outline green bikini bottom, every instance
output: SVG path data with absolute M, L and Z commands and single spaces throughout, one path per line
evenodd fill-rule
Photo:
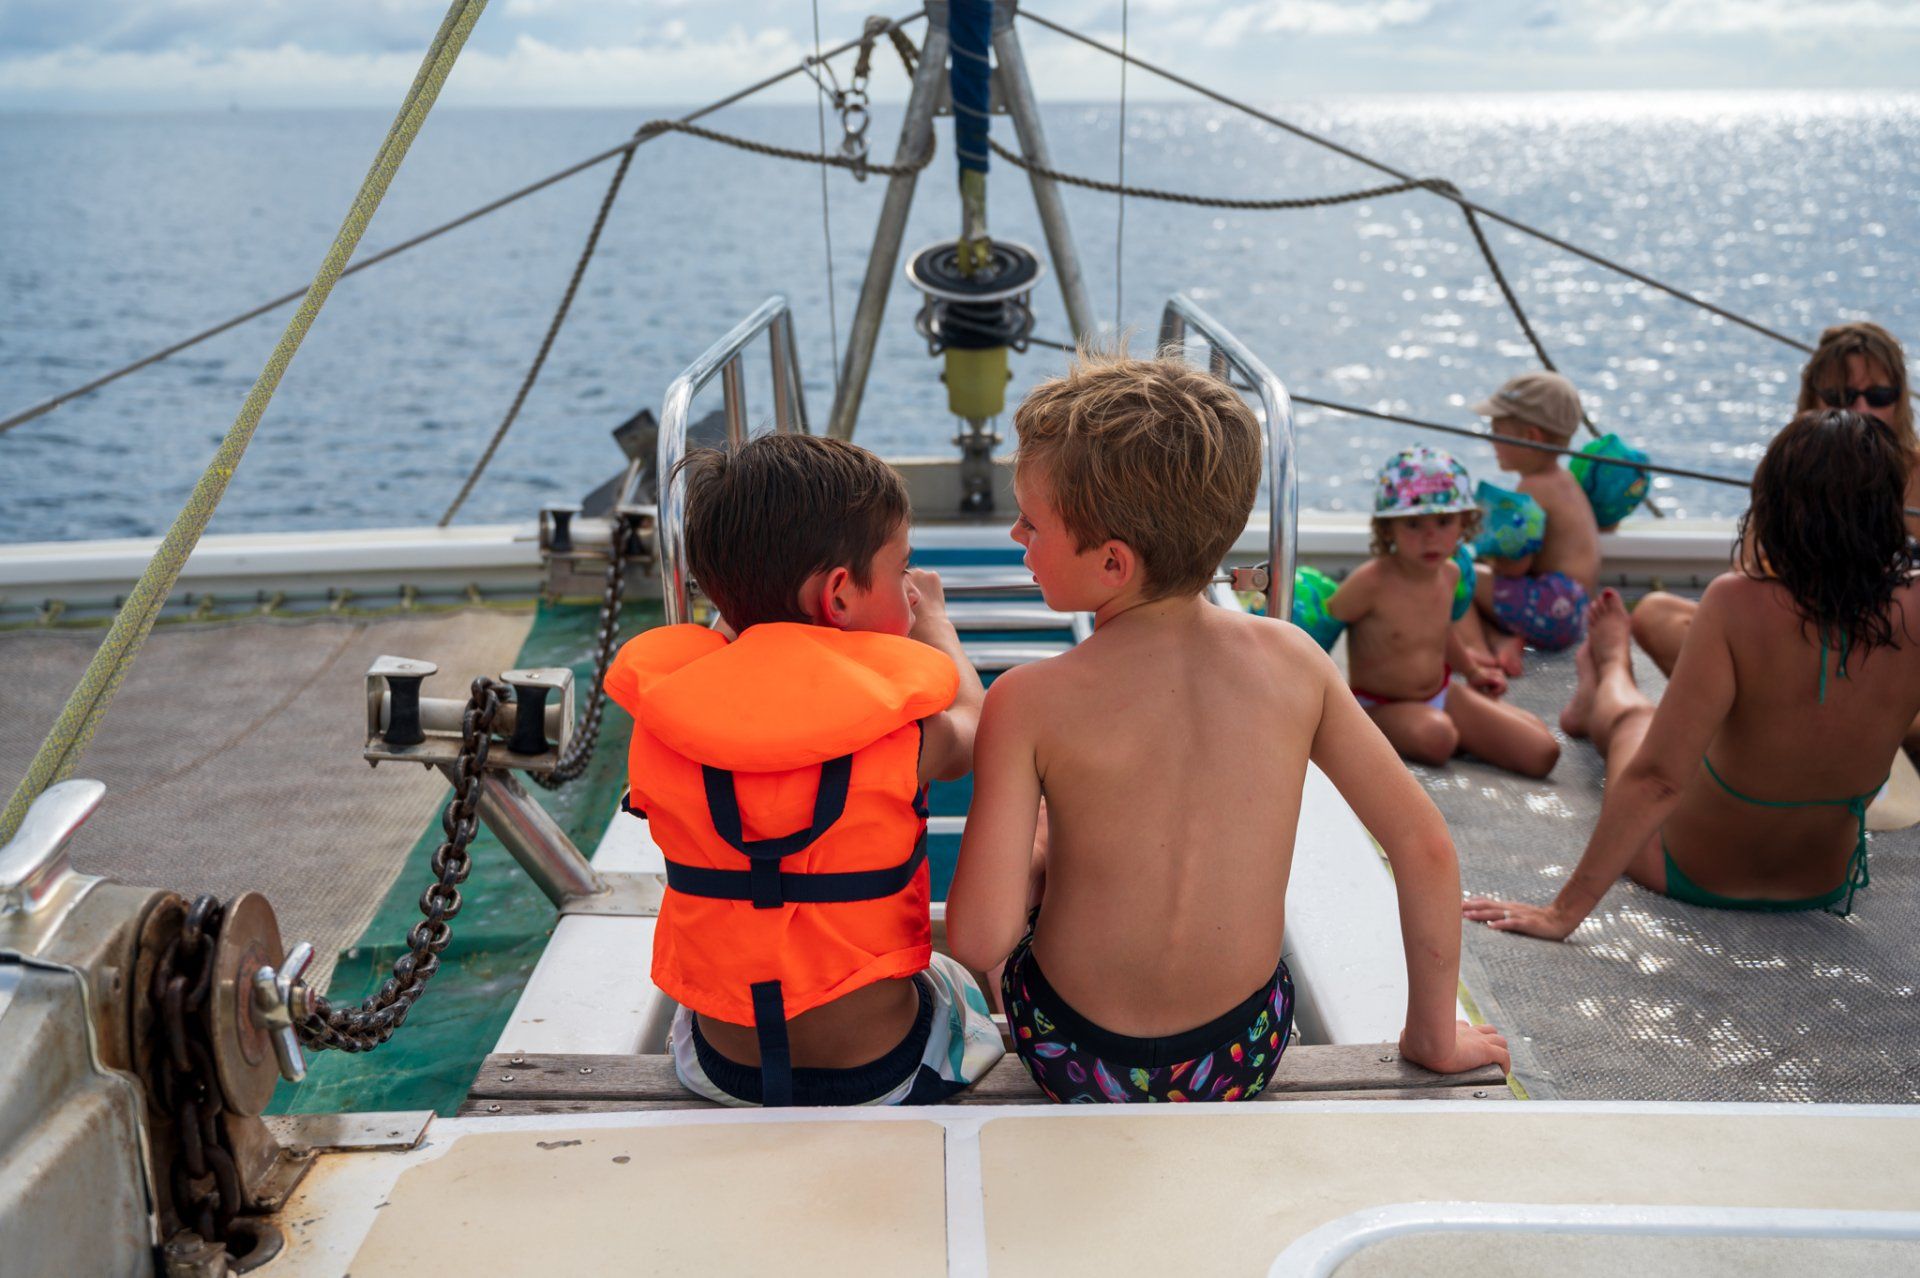
M 1843 917 L 1850 913 L 1854 892 L 1870 885 L 1866 815 L 1868 804 L 1885 784 L 1886 780 L 1865 793 L 1842 799 L 1780 801 L 1759 799 L 1735 789 L 1724 780 L 1705 755 L 1701 761 L 1708 774 L 1726 794 L 1740 802 L 1763 808 L 1784 809 L 1815 807 L 1842 807 L 1856 819 L 1856 840 L 1843 881 L 1830 891 L 1813 897 L 1794 899 L 1747 899 L 1724 896 L 1699 887 L 1682 872 L 1670 854 L 1662 831 L 1661 840 L 1667 883 L 1665 895 L 1684 902 L 1714 908 L 1763 912 L 1795 912 L 1825 908 Z
M 1793 899 L 1736 898 L 1715 893 L 1700 887 L 1688 878 L 1673 859 L 1662 837 L 1662 847 L 1666 878 L 1666 896 L 1690 904 L 1712 908 L 1758 912 L 1795 912 L 1831 908 L 1847 898 L 1856 886 L 1854 875 L 1850 873 L 1848 879 L 1830 891 L 1816 896 Z

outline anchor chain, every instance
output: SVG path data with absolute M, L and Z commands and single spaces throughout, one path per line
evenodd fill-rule
M 454 795 L 441 813 L 445 839 L 429 861 L 435 879 L 422 894 L 419 904 L 424 917 L 408 934 L 409 952 L 395 960 L 391 975 L 378 991 L 353 1008 L 338 1008 L 322 995 L 305 992 L 305 1015 L 295 1014 L 301 1042 L 316 1050 L 367 1051 L 385 1042 L 400 1026 L 439 966 L 440 956 L 452 939 L 451 922 L 461 908 L 460 887 L 472 869 L 467 850 L 477 831 L 480 781 L 491 745 L 493 729 L 505 687 L 484 677 L 474 679 L 462 721 L 462 746 L 454 768 Z
M 152 1076 L 148 1081 L 156 1108 L 172 1117 L 178 1154 L 168 1172 L 173 1209 L 182 1226 L 210 1242 L 223 1244 L 244 1204 L 236 1158 L 222 1119 L 226 1107 L 216 1070 L 207 1012 L 214 979 L 214 960 L 224 908 L 215 896 L 201 895 L 190 906 L 179 934 L 168 943 L 155 969 L 150 993 L 156 1013 L 151 1048 Z
M 604 581 L 596 648 L 593 690 L 582 720 L 558 764 L 548 773 L 529 773 L 529 778 L 546 790 L 557 790 L 585 773 L 595 752 L 604 717 L 606 676 L 615 650 L 623 602 L 625 567 L 635 533 L 631 519 L 620 517 L 613 531 Z

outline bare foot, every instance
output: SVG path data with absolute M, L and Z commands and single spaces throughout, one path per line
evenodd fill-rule
M 1519 677 L 1522 673 L 1522 655 L 1524 647 L 1524 640 L 1520 635 L 1500 633 L 1492 636 L 1493 655 L 1496 663 L 1509 677 Z
M 1629 615 L 1618 592 L 1610 587 L 1603 590 L 1591 606 L 1588 619 L 1588 636 L 1582 650 L 1590 649 L 1589 656 L 1596 673 L 1604 673 L 1609 666 L 1624 665 L 1631 674 L 1631 636 Z
M 1591 638 L 1580 645 L 1576 652 L 1577 683 L 1571 698 L 1560 714 L 1559 721 L 1562 730 L 1568 737 L 1583 738 L 1588 735 L 1592 710 L 1598 683 L 1598 670 L 1590 648 Z

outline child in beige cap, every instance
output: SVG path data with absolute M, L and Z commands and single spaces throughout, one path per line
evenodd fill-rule
M 1572 383 L 1556 372 L 1538 371 L 1516 376 L 1472 410 L 1490 418 L 1498 467 L 1520 475 L 1516 493 L 1481 482 L 1476 493 L 1483 510 L 1473 608 L 1458 624 L 1457 638 L 1472 658 L 1486 656 L 1512 676 L 1520 673 L 1522 648 L 1527 643 L 1552 652 L 1575 645 L 1583 637 L 1589 597 L 1597 591 L 1600 556 L 1597 525 L 1587 496 L 1556 454 L 1524 446 L 1524 442 L 1568 446 L 1583 417 L 1579 397 Z

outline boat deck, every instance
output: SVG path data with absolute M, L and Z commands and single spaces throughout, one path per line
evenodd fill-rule
M 1535 1098 L 1721 1101 L 1913 1102 L 1920 1093 L 1920 828 L 1871 834 L 1872 880 L 1845 919 L 1823 912 L 1772 914 L 1707 909 L 1675 901 L 1622 879 L 1565 944 L 1466 927 L 1461 979 L 1483 1015 L 1508 1033 L 1519 1083 Z M 1468 892 L 1546 902 L 1578 861 L 1600 810 L 1604 772 L 1598 752 L 1586 741 L 1568 740 L 1551 780 L 1540 783 L 1461 758 L 1442 768 L 1413 767 L 1449 822 Z M 1575 682 L 1572 655 L 1527 652 L 1527 673 L 1512 682 L 1509 698 L 1554 726 Z M 1636 651 L 1636 677 L 1651 696 L 1665 685 L 1657 670 Z
M 461 672 L 511 668 L 531 629 L 533 609 L 431 611 L 409 616 L 319 615 L 162 625 L 153 632 L 85 756 L 81 773 L 107 784 L 107 799 L 72 842 L 75 868 L 133 884 L 153 884 L 187 895 L 210 891 L 228 901 L 244 890 L 267 894 L 287 942 L 307 939 L 316 945 L 315 980 L 324 986 L 340 951 L 359 937 L 448 794 L 439 775 L 391 766 L 371 774 L 359 756 L 365 741 L 364 672 L 383 652 L 431 658 L 447 673 L 436 685 L 459 686 Z M 106 633 L 102 627 L 21 629 L 0 633 L 0 723 L 0 777 L 20 777 Z
M 434 1120 L 409 1152 L 345 1152 L 322 1157 L 279 1215 L 289 1245 L 272 1270 L 290 1275 L 458 1273 L 761 1272 L 775 1255 L 782 1274 L 1013 1275 L 1189 1273 L 1282 1278 L 1408 1274 L 1510 1278 L 1547 1272 L 1716 1278 L 1912 1272 L 1920 1262 L 1920 1111 L 1905 1107 L 1576 1104 L 1497 1105 L 1307 1101 L 1284 1105 L 1117 1107 L 948 1107 L 912 1110 L 628 1113 Z

